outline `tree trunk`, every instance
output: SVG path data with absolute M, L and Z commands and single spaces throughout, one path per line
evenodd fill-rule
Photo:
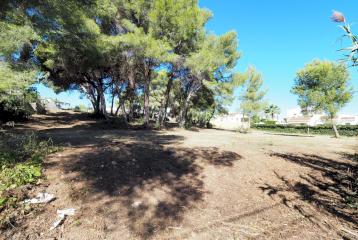
M 102 117 L 103 113 L 102 115 L 101 110 L 100 104 L 101 105 L 100 101 L 100 97 L 98 93 L 97 93 L 95 97 L 91 100 L 91 102 L 93 106 L 93 113 L 95 117 Z
M 207 128 L 211 128 L 210 122 L 213 117 L 215 113 L 216 108 L 214 107 L 212 112 L 211 113 L 211 114 L 205 125 L 206 125 Z
M 144 68 L 145 73 L 144 80 L 144 125 L 147 129 L 150 125 L 150 90 L 151 74 L 151 70 L 149 64 L 144 61 Z
M 135 87 L 135 76 L 134 67 L 133 64 L 130 68 L 128 77 L 129 83 L 128 85 L 129 89 L 129 109 L 128 120 L 131 121 L 133 120 L 134 116 L 134 105 Z
M 126 114 L 124 99 L 121 103 L 121 107 L 123 116 L 125 121 L 125 124 L 128 125 L 127 112 Z
M 340 135 L 337 128 L 336 124 L 333 119 L 332 117 L 331 121 L 332 119 L 332 124 L 334 133 L 336 138 L 339 138 L 340 136 Z
M 114 111 L 113 113 L 114 107 L 114 101 L 115 97 L 114 88 L 112 85 L 112 91 L 111 106 L 111 113 L 110 113 L 112 117 L 114 115 Z
M 118 116 L 119 111 L 121 106 L 119 103 L 114 114 L 114 116 Z
M 98 102 L 96 97 L 95 90 L 93 86 L 87 83 L 88 84 L 85 84 L 81 85 L 82 90 L 90 101 L 92 105 L 94 113 L 96 113 L 98 110 Z
M 128 116 L 128 121 L 131 122 L 133 121 L 134 117 L 134 103 L 133 96 L 131 96 L 129 100 L 129 107 L 128 105 L 129 109 Z
M 165 122 L 166 118 L 167 110 L 169 103 L 170 93 L 173 85 L 174 77 L 171 75 L 169 78 L 167 85 L 166 90 L 164 97 L 164 103 L 162 105 L 161 112 L 160 110 L 159 117 L 159 122 L 160 126 L 163 126 Z
M 98 91 L 98 97 L 99 107 L 98 111 L 99 110 L 98 114 L 100 114 L 97 116 L 107 118 L 106 103 L 104 92 L 102 85 L 100 84 L 97 91 Z
M 184 128 L 187 120 L 187 115 L 188 109 L 192 94 L 193 93 L 189 92 L 187 97 L 184 103 L 184 105 L 182 109 L 181 110 L 179 126 L 183 128 L 183 126 Z
M 117 84 L 115 87 L 115 92 L 116 94 L 114 95 L 117 95 L 118 101 L 118 105 L 115 112 L 114 116 L 118 116 L 119 111 L 121 106 L 122 99 L 121 95 L 121 91 L 119 87 L 118 86 Z
M 146 80 L 144 86 L 144 123 L 145 127 L 149 127 L 150 124 L 149 119 L 150 121 L 149 114 L 150 114 L 149 109 L 149 104 L 150 104 L 149 99 L 150 89 L 149 82 L 150 81 Z
M 107 118 L 106 108 L 106 104 L 104 92 L 102 84 L 102 80 L 98 80 L 98 85 L 91 82 L 86 83 L 80 86 L 85 93 L 90 101 L 93 107 L 94 112 L 93 112 L 96 117 Z

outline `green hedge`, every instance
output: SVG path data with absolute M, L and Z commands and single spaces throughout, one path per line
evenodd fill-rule
M 321 125 L 313 127 L 304 126 L 288 125 L 284 125 L 276 124 L 278 125 L 268 124 L 258 124 L 251 127 L 260 130 L 276 132 L 288 133 L 292 133 L 307 134 L 308 132 L 308 127 L 309 129 L 309 134 L 326 135 L 334 135 L 334 133 L 332 129 L 332 126 L 328 125 Z M 340 126 L 337 126 L 340 135 L 345 136 L 358 136 L 358 125 L 351 126 L 349 125 L 344 125 Z

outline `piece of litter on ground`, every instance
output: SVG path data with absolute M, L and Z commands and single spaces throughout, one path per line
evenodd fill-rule
M 134 208 L 138 208 L 142 203 L 141 201 L 135 201 L 134 204 L 133 202 L 131 206 Z
M 59 218 L 57 219 L 59 220 L 55 221 L 50 229 L 51 230 L 55 229 L 56 228 L 63 223 L 66 217 L 69 216 L 73 216 L 75 213 L 75 209 L 71 208 L 67 209 L 59 210 L 57 210 L 57 214 Z
M 36 197 L 31 199 L 28 199 L 24 200 L 24 203 L 34 204 L 47 203 L 48 203 L 55 199 L 55 196 L 53 194 L 45 193 L 38 193 Z
M 117 165 L 117 162 L 113 161 L 112 162 L 111 161 L 112 165 Z
M 57 214 L 60 215 L 73 216 L 75 213 L 75 209 L 73 208 L 68 208 L 70 209 L 57 210 Z

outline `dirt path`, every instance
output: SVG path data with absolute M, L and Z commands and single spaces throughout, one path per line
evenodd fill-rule
M 354 239 L 358 236 L 357 213 L 345 206 L 344 200 L 350 193 L 350 177 L 357 165 L 355 161 L 358 142 L 356 138 L 335 139 L 323 136 L 311 137 L 277 135 L 262 133 L 239 134 L 234 132 L 213 130 L 187 131 L 183 130 L 153 131 L 118 130 L 111 125 L 83 119 L 78 121 L 78 116 L 66 115 L 61 118 L 52 116 L 38 118 L 33 123 L 25 125 L 25 129 L 33 128 L 42 136 L 50 137 L 56 142 L 66 146 L 63 152 L 52 155 L 46 159 L 45 172 L 47 179 L 40 189 L 57 195 L 57 200 L 45 206 L 43 210 L 31 215 L 14 230 L 3 233 L 6 239 L 210 239 Z M 76 208 L 76 215 L 67 219 L 57 230 L 48 231 L 56 216 L 56 209 Z

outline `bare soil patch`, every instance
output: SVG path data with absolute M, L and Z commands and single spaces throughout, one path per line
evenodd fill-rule
M 209 130 L 190 131 L 178 129 L 163 131 L 139 130 L 121 130 L 114 124 L 92 120 L 82 115 L 61 113 L 54 115 L 36 117 L 33 121 L 18 127 L 18 131 L 33 130 L 43 137 L 51 137 L 55 143 L 65 146 L 64 151 L 50 156 L 45 161 L 45 182 L 33 192 L 42 190 L 55 194 L 57 199 L 17 222 L 14 228 L 1 232 L 3 239 L 358 239 L 357 210 L 348 208 L 344 200 L 352 194 L 352 181 L 357 168 L 357 138 L 346 138 L 336 139 L 325 136 L 308 137 L 276 135 L 260 132 L 241 134 L 229 131 Z M 57 230 L 49 231 L 50 226 L 56 218 L 56 210 L 71 207 L 76 209 L 75 217 L 69 217 Z

